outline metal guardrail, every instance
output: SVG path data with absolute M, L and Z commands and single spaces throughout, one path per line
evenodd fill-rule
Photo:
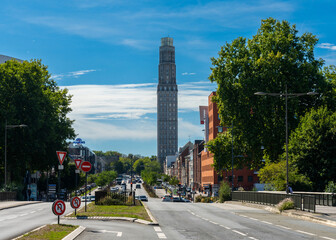
M 15 192 L 0 192 L 0 201 L 13 201 L 17 200 L 17 193 Z
M 293 200 L 295 209 L 306 211 L 311 211 L 315 212 L 315 206 L 316 200 L 315 196 L 310 195 L 298 194 L 285 194 L 271 193 L 267 193 L 253 192 L 245 191 L 239 192 L 235 191 L 233 192 L 232 193 L 232 200 L 237 201 L 249 202 L 254 203 L 266 205 L 276 205 L 281 201 L 287 198 L 291 198 Z

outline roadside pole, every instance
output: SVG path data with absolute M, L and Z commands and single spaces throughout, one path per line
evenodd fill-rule
M 87 171 L 86 173 L 86 181 L 85 194 L 85 212 L 87 212 Z
M 78 181 L 78 177 L 79 171 L 82 161 L 81 159 L 76 159 L 74 160 L 76 168 L 75 173 L 75 196 L 77 197 Z M 78 208 L 75 208 L 75 216 L 76 214 L 76 209 Z

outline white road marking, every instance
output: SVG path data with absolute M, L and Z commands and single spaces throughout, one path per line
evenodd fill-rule
M 248 218 L 252 220 L 258 221 L 258 219 L 250 217 Z
M 32 214 L 36 212 L 37 211 L 34 211 L 30 212 L 30 214 Z
M 274 224 L 266 221 L 261 221 L 261 222 L 271 225 L 272 225 Z
M 247 216 L 243 215 L 238 215 L 246 218 L 249 218 Z
M 249 237 L 249 238 L 255 240 L 259 240 L 253 237 Z
M 24 213 L 26 214 L 21 214 L 20 217 L 28 215 L 28 213 Z
M 159 227 L 154 227 L 154 230 L 157 232 L 162 232 L 161 228 Z
M 158 237 L 161 239 L 166 239 L 167 238 L 164 233 L 157 233 Z
M 328 240 L 335 240 L 335 239 L 327 237 L 324 237 L 322 236 L 320 237 Z
M 291 230 L 291 228 L 280 225 L 274 225 L 288 230 Z
M 221 225 L 220 226 L 225 228 L 229 230 L 231 229 L 231 228 Z
M 234 232 L 239 234 L 243 236 L 247 236 L 247 235 L 241 232 L 235 230 L 231 230 Z
M 97 230 L 97 232 L 106 233 L 116 233 L 117 235 L 117 237 L 121 237 L 122 236 L 122 232 L 113 231 L 103 230 Z
M 297 232 L 309 235 L 313 236 L 317 236 L 315 234 L 303 231 L 299 230 L 294 230 Z
M 218 225 L 218 223 L 211 221 L 208 222 Z
M 210 219 L 202 218 L 203 220 L 208 221 Z

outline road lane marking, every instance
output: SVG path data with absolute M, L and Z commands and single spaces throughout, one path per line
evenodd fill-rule
M 34 211 L 30 212 L 30 214 L 32 214 L 36 212 L 37 211 Z
M 249 217 L 249 219 L 257 221 L 259 221 L 259 220 L 255 218 Z
M 253 240 L 259 240 L 253 237 L 248 237 Z
M 236 230 L 231 230 L 234 232 L 243 236 L 247 236 L 247 235 L 243 233 Z
M 322 236 L 320 237 L 328 240 L 335 240 L 335 239 L 327 237 Z
M 249 218 L 247 216 L 243 215 L 238 215 L 246 218 Z
M 266 221 L 261 221 L 261 222 L 271 225 L 272 225 L 274 224 Z
M 203 220 L 208 221 L 210 219 L 202 218 Z
M 159 227 L 154 227 L 154 230 L 157 232 L 162 232 L 161 228 Z
M 218 223 L 211 221 L 208 222 L 218 225 Z
M 288 230 L 291 230 L 291 228 L 280 225 L 274 225 Z
M 158 237 L 161 239 L 166 239 L 167 238 L 164 233 L 157 233 Z
M 228 230 L 232 229 L 231 228 L 221 225 L 219 226 L 226 228 Z
M 316 234 L 311 233 L 299 230 L 294 230 L 297 232 L 305 234 L 312 236 L 316 236 Z
M 21 214 L 20 217 L 28 215 L 28 213 L 24 213 L 26 214 Z

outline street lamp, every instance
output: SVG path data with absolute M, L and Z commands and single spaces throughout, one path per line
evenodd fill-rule
M 5 123 L 5 188 L 7 185 L 7 129 L 18 128 L 28 127 L 28 126 L 24 124 L 16 125 L 7 125 L 7 120 Z
M 287 83 L 286 86 L 285 93 L 271 93 L 259 92 L 255 92 L 254 95 L 265 96 L 281 96 L 279 97 L 285 96 L 285 115 L 286 135 L 286 193 L 288 194 L 289 180 L 288 171 L 289 173 L 288 166 L 288 109 L 287 107 L 288 97 L 296 97 L 309 95 L 308 96 L 314 95 L 318 95 L 320 93 L 315 92 L 301 93 L 287 93 Z

